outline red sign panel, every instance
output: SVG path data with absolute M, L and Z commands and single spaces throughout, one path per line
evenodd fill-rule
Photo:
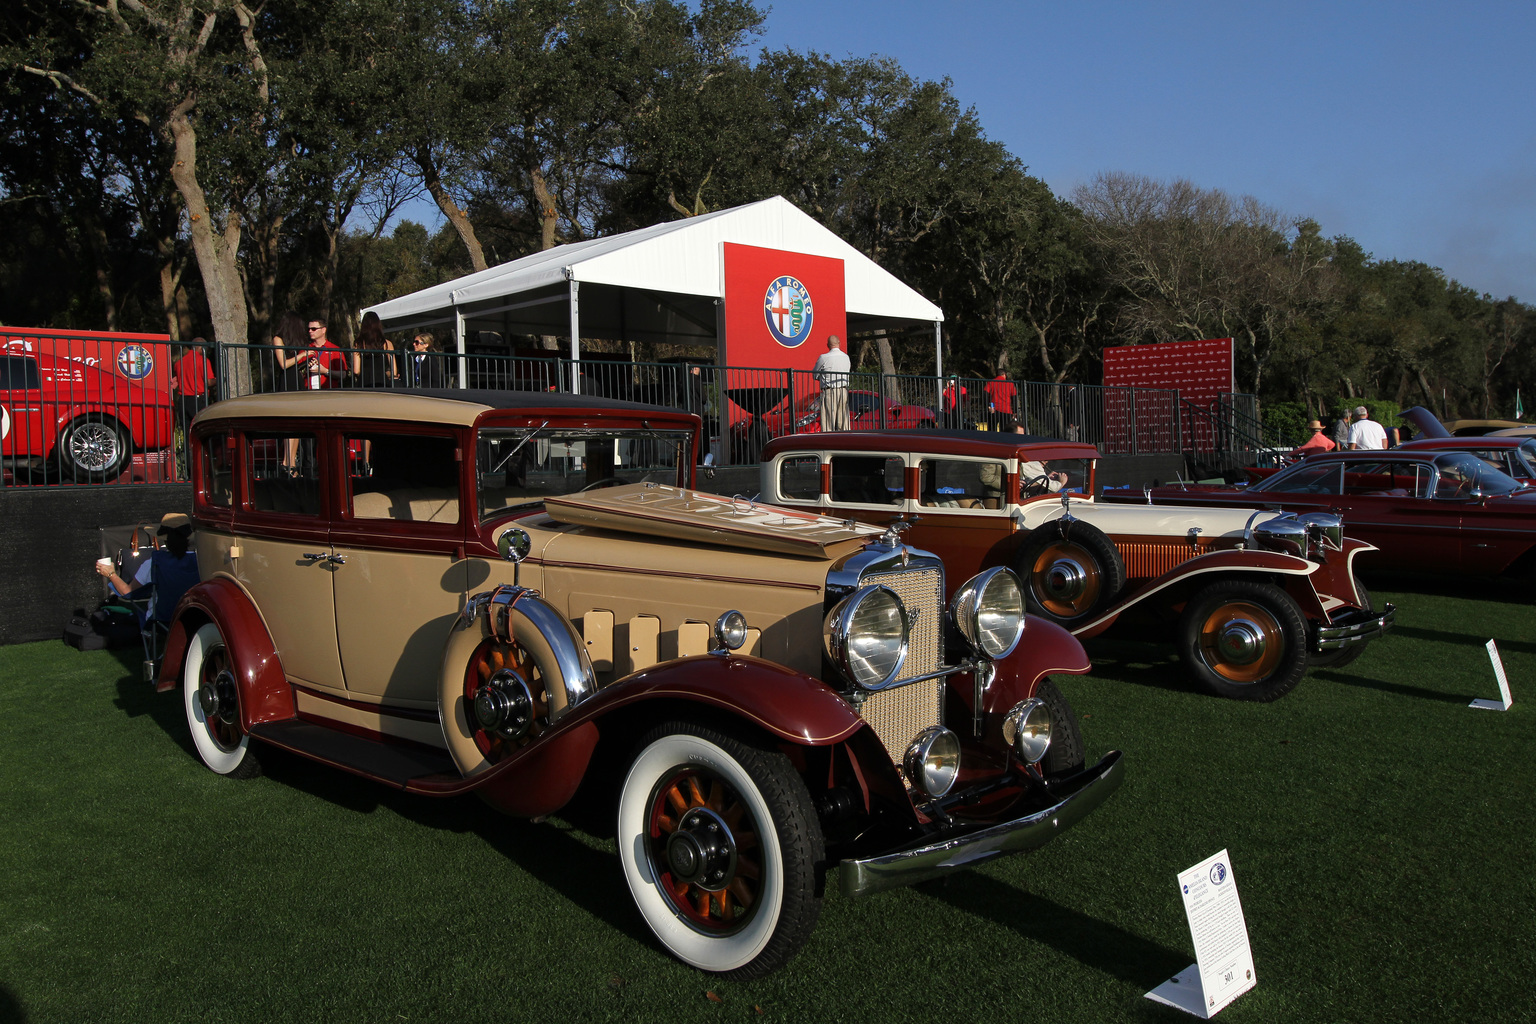
M 1182 398 L 1204 405 L 1221 395 L 1229 395 L 1235 391 L 1235 381 L 1232 338 L 1121 346 L 1103 349 L 1104 381 L 1105 386 L 1123 386 L 1179 390 Z
M 835 334 L 847 342 L 844 267 L 840 259 L 725 242 L 723 246 L 725 336 L 721 341 L 721 362 L 726 366 L 739 367 L 809 370 L 826 350 L 827 336 Z

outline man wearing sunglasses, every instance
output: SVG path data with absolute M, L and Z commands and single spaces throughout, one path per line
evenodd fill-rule
M 299 362 L 303 387 L 309 390 L 318 390 L 339 387 L 345 382 L 348 370 L 348 361 L 345 353 L 328 338 L 327 328 L 323 319 L 319 317 L 312 317 L 308 322 L 308 346 L 301 354 Z

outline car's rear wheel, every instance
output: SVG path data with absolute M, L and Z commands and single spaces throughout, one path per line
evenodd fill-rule
M 99 482 L 116 478 L 122 472 L 128 461 L 130 445 L 121 426 L 111 418 L 100 414 L 86 414 L 70 422 L 60 434 L 56 454 L 61 477 L 66 481 Z
M 616 837 L 626 882 L 646 923 L 671 954 L 697 968 L 733 979 L 753 978 L 769 973 L 790 959 L 811 933 L 822 907 L 817 875 L 825 853 L 819 823 L 807 789 L 786 756 L 693 723 L 676 722 L 653 729 L 641 741 L 623 783 L 618 803 Z
M 1011 565 L 1023 582 L 1030 610 L 1070 630 L 1090 622 L 1112 603 L 1125 584 L 1124 563 L 1113 542 L 1100 530 L 1088 523 L 1074 519 L 1063 525 L 1059 520 L 1042 524 L 1025 537 Z
M 1280 589 L 1268 583 L 1237 580 L 1214 583 L 1195 595 L 1187 605 L 1179 624 L 1179 653 L 1190 673 L 1220 697 L 1263 702 L 1273 701 L 1293 689 L 1307 669 L 1306 622 L 1293 600 Z
M 217 625 L 208 622 L 197 630 L 189 643 L 183 670 L 182 685 L 186 715 L 194 745 L 200 758 L 211 771 L 233 778 L 249 778 L 260 774 L 259 760 L 250 745 L 250 736 L 241 729 L 236 677 L 226 644 Z

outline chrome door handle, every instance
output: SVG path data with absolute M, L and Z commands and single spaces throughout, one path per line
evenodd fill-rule
M 323 552 L 315 553 L 303 553 L 302 557 L 306 559 L 312 563 L 320 561 L 326 560 L 330 557 L 329 553 Z

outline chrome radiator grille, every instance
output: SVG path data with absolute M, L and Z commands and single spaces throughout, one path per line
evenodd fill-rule
M 941 599 L 942 573 L 936 568 L 915 568 L 907 571 L 873 574 L 862 577 L 860 582 L 865 585 L 877 584 L 887 586 L 897 594 L 908 609 L 918 611 L 918 617 L 911 630 L 907 658 L 898 679 L 902 680 L 936 671 L 942 664 L 943 614 Z M 924 728 L 941 723 L 944 680 L 933 679 L 906 685 L 898 683 L 888 689 L 868 695 L 860 713 L 879 737 L 898 768 L 911 739 Z

